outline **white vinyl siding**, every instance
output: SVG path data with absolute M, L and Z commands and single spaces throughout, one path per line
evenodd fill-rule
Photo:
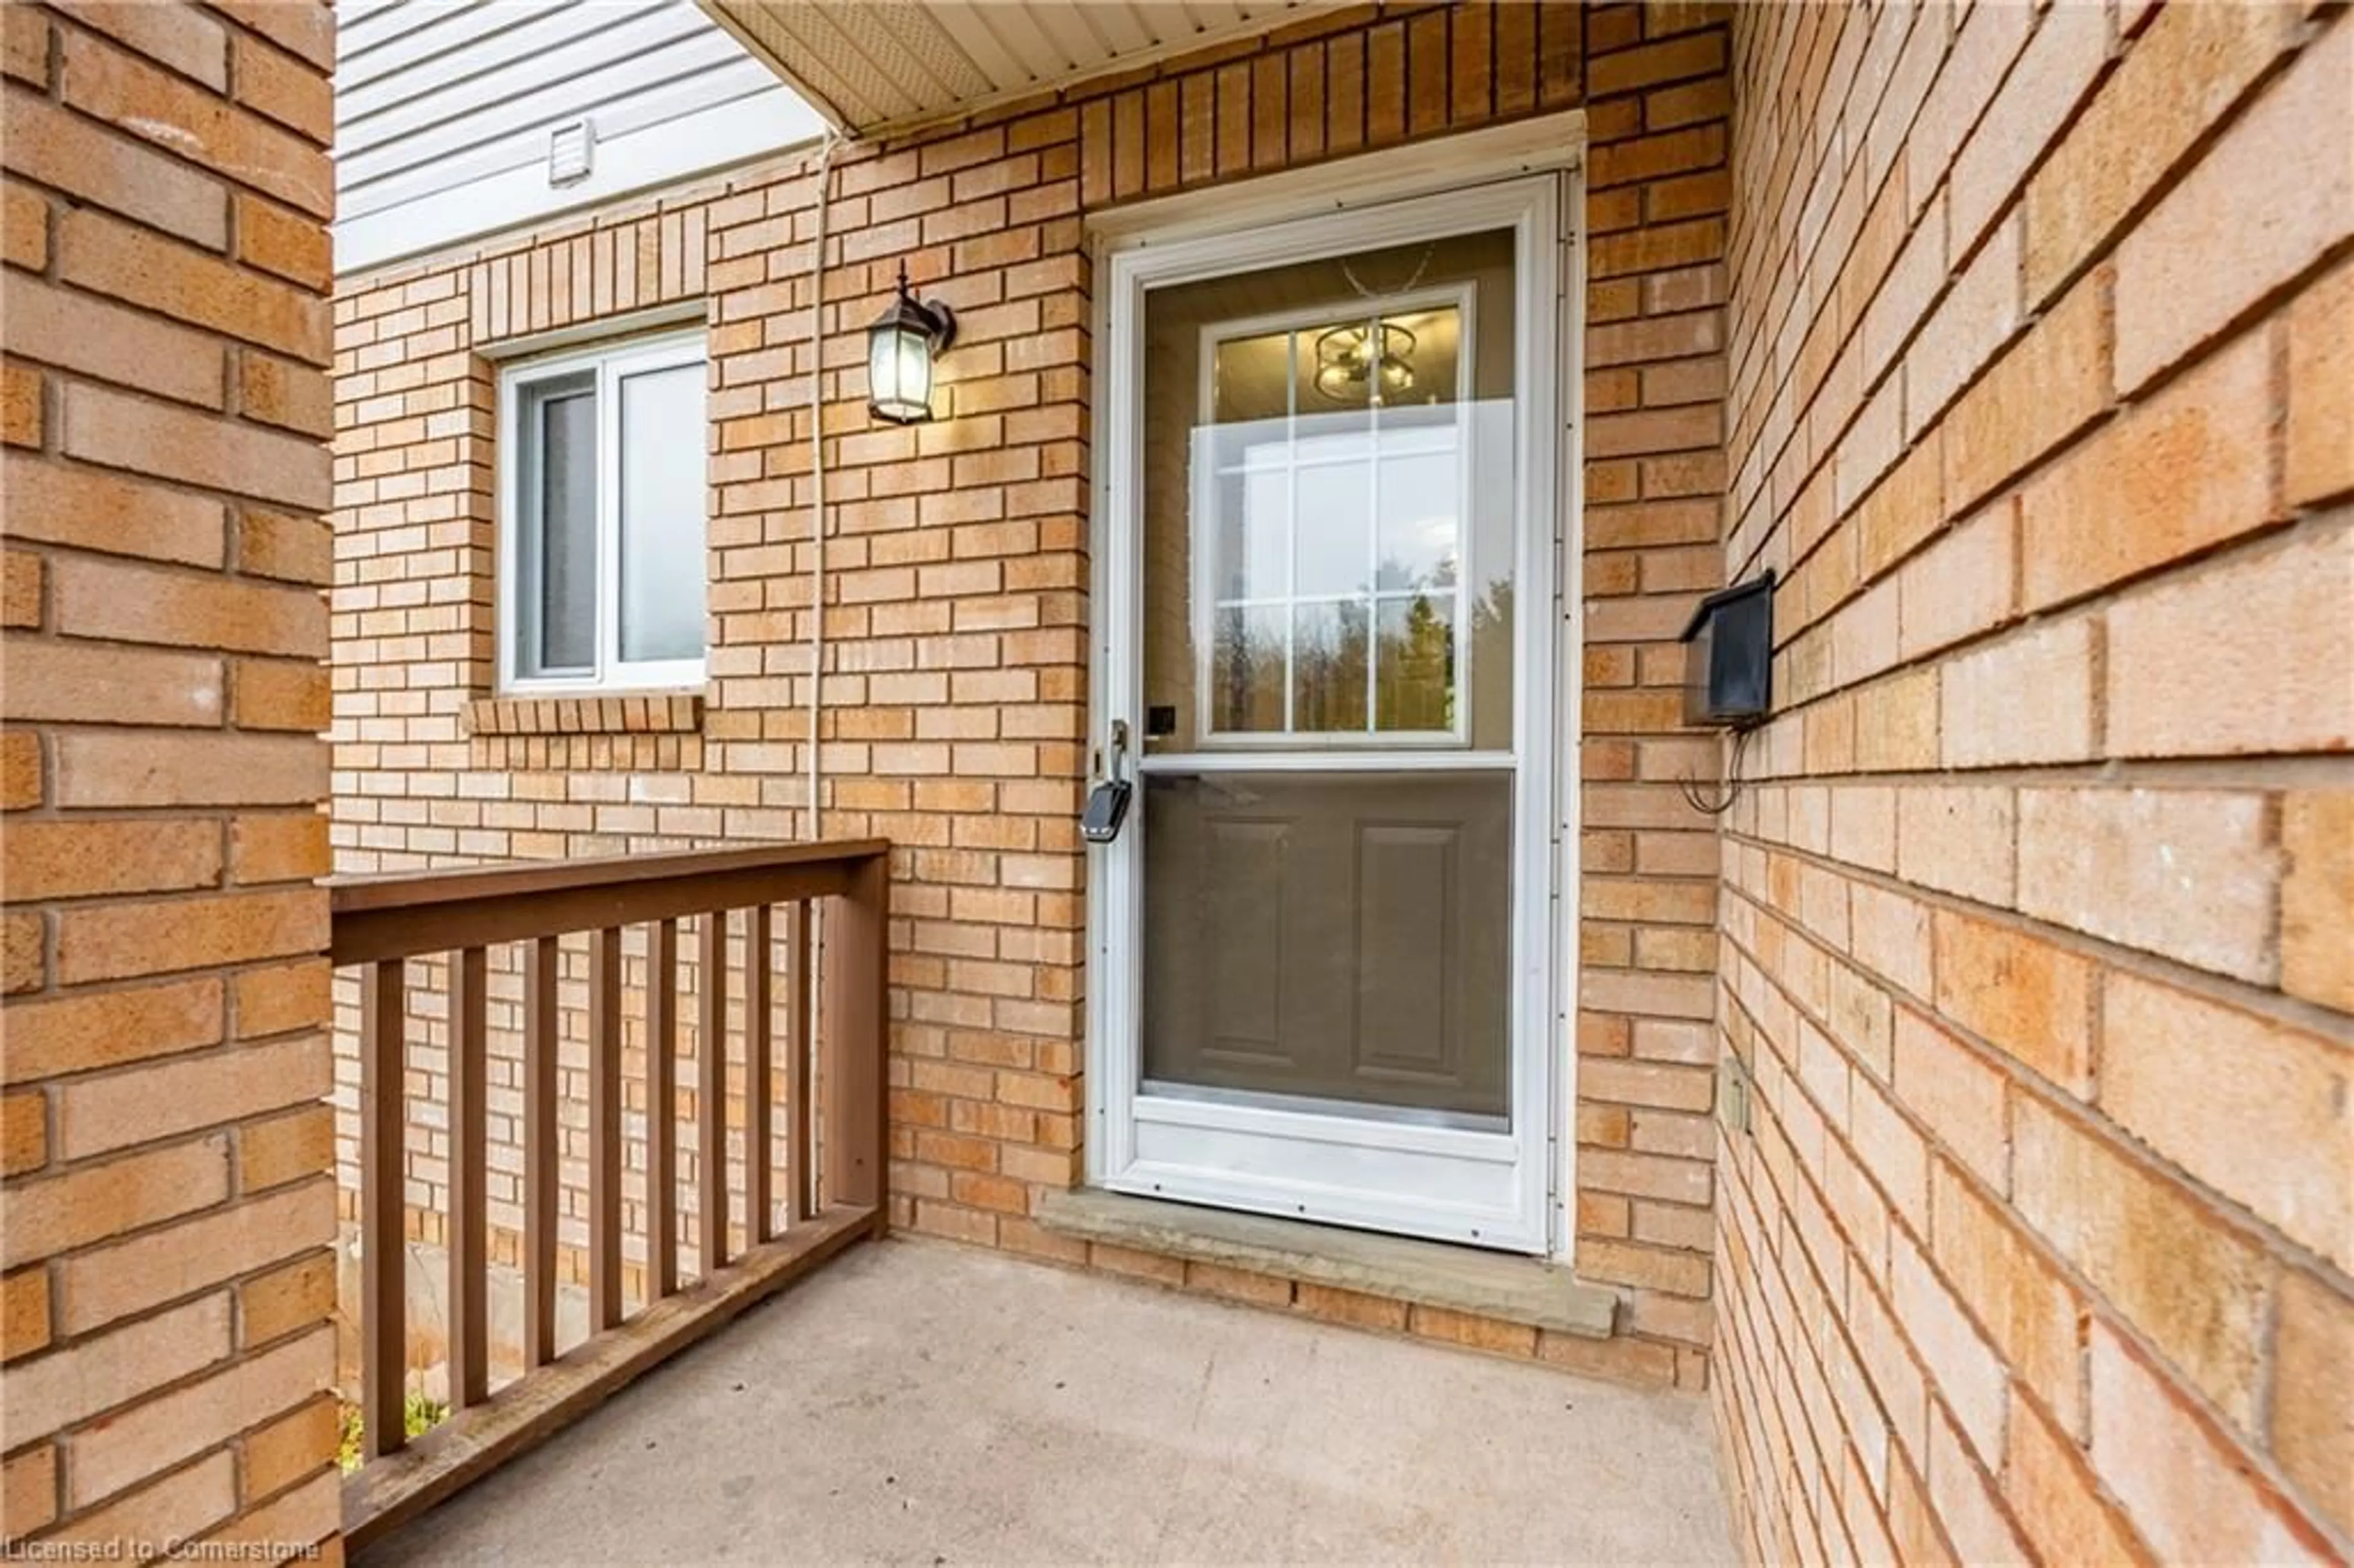
M 822 133 L 819 117 L 689 0 L 348 0 L 338 8 L 336 269 L 345 273 L 783 149 Z M 549 178 L 550 136 L 587 116 L 595 129 L 588 176 L 559 185 Z

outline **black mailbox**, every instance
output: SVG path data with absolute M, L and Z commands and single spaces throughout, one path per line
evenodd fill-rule
M 1681 637 L 1686 648 L 1684 721 L 1689 725 L 1745 728 L 1767 718 L 1771 701 L 1772 604 L 1775 574 L 1769 569 L 1756 578 L 1716 592 L 1702 601 Z

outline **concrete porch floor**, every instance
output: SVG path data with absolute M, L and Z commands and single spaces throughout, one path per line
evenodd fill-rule
M 1553 1372 L 925 1240 L 864 1245 L 626 1391 L 546 1446 L 394 1534 L 360 1559 L 366 1568 L 432 1563 L 1497 1562 L 1606 1564 L 1725 1562 L 1733 1556 L 1702 1400 L 1620 1389 Z

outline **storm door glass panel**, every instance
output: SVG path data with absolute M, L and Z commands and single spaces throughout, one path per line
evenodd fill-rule
M 620 381 L 620 653 L 623 663 L 699 659 L 705 650 L 706 572 L 704 550 L 705 494 L 705 366 L 697 364 L 622 376 Z
M 1365 311 L 1307 308 L 1307 325 L 1270 334 L 1247 323 L 1202 331 L 1207 417 L 1190 435 L 1191 525 L 1203 619 L 1195 654 L 1217 677 L 1197 694 L 1195 721 L 1204 738 L 1262 742 L 1295 736 L 1323 745 L 1363 743 L 1386 731 L 1462 742 L 1469 703 L 1453 642 L 1462 623 L 1477 402 L 1461 397 L 1473 348 L 1466 336 L 1475 290 L 1458 285 Z M 1256 643 L 1271 614 L 1286 623 L 1279 715 L 1231 679 L 1238 669 L 1258 667 L 1266 651 Z M 1410 620 L 1418 640 L 1413 662 L 1384 671 L 1385 626 Z
M 1142 1088 L 1156 1095 L 1340 1108 L 1353 1116 L 1491 1127 L 1508 1123 L 1514 819 L 1512 575 L 1518 549 L 1513 235 L 1499 230 L 1152 290 L 1144 304 Z
M 517 534 L 520 612 L 514 620 L 514 663 L 517 673 L 533 677 L 589 671 L 595 666 L 597 630 L 597 406 L 594 371 L 533 384 L 520 422 L 525 450 L 522 456 L 522 525 Z
M 1377 605 L 1373 662 L 1378 671 L 1373 717 L 1374 727 L 1384 732 L 1425 733 L 1451 730 L 1455 719 L 1456 633 L 1452 596 L 1417 595 L 1410 598 L 1386 597 Z
M 1280 605 L 1272 609 L 1237 606 L 1221 608 L 1209 683 L 1229 728 L 1275 734 L 1285 727 L 1289 693 L 1286 683 L 1290 630 L 1288 614 Z

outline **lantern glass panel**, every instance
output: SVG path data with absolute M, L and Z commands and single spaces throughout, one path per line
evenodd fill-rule
M 929 418 L 932 376 L 932 358 L 928 336 L 912 325 L 900 324 L 875 328 L 870 339 L 869 368 L 871 398 L 877 411 L 889 418 L 906 420 Z

